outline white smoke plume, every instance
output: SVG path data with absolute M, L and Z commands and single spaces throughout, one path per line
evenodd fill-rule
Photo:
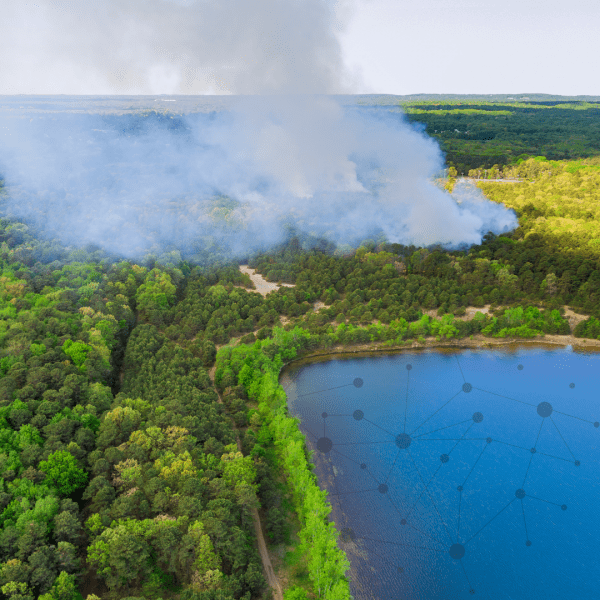
M 478 243 L 486 232 L 504 233 L 517 226 L 515 214 L 471 191 L 461 203 L 432 184 L 432 177 L 444 164 L 438 144 L 409 126 L 398 113 L 343 104 L 322 94 L 343 91 L 350 78 L 345 75 L 334 30 L 337 14 L 326 0 L 264 0 L 250 4 L 228 1 L 123 0 L 103 3 L 37 2 L 47 25 L 48 56 L 67 69 L 62 79 L 65 90 L 72 90 L 70 74 L 84 73 L 85 86 L 97 81 L 115 85 L 110 73 L 123 72 L 123 81 L 139 90 L 202 91 L 210 81 L 226 82 L 225 90 L 251 95 L 231 98 L 226 111 L 214 103 L 209 113 L 185 109 L 182 117 L 172 113 L 144 115 L 126 109 L 129 104 L 157 106 L 152 98 L 113 101 L 123 114 L 98 114 L 109 101 L 101 98 L 6 98 L 0 116 L 0 170 L 10 195 L 3 202 L 4 214 L 26 220 L 65 243 L 78 246 L 91 243 L 131 258 L 175 247 L 191 257 L 199 250 L 221 245 L 240 256 L 283 240 L 287 226 L 350 245 L 375 233 L 384 234 L 389 241 L 422 246 L 438 243 L 448 247 Z M 192 99 L 178 96 L 172 106 L 190 106 Z M 63 50 L 57 47 L 56 32 L 64 30 Z M 45 28 L 34 20 L 43 42 Z M 160 63 L 161 47 L 170 59 Z M 91 39 L 90 18 L 96 29 Z M 70 50 L 80 48 L 79 59 Z
M 37 0 L 30 2 L 2 0 L 2 34 L 0 38 L 0 94 L 198 94 L 343 93 L 353 81 L 345 74 L 336 32 L 342 30 L 352 12 L 350 0 L 154 0 Z

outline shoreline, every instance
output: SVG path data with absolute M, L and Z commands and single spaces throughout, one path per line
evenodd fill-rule
M 479 333 L 471 337 L 438 341 L 432 336 L 425 338 L 425 344 L 413 339 L 411 344 L 386 346 L 381 342 L 376 342 L 351 346 L 338 345 L 331 348 L 311 351 L 300 355 L 284 363 L 280 373 L 280 377 L 289 365 L 302 361 L 308 362 L 313 361 L 317 362 L 324 359 L 332 359 L 337 356 L 344 358 L 362 357 L 376 353 L 385 353 L 394 354 L 407 351 L 431 349 L 450 350 L 457 350 L 466 348 L 475 349 L 490 349 L 506 347 L 514 351 L 519 347 L 545 347 L 550 348 L 561 347 L 565 348 L 571 346 L 573 351 L 592 352 L 600 352 L 600 340 L 584 338 L 577 338 L 572 335 L 556 335 L 548 334 L 543 337 L 533 338 L 488 338 Z
M 340 359 L 344 360 L 372 356 L 376 354 L 397 354 L 408 351 L 413 352 L 417 350 L 434 350 L 450 352 L 457 352 L 464 349 L 476 349 L 487 350 L 505 348 L 514 351 L 520 348 L 566 348 L 570 346 L 573 352 L 600 352 L 600 341 L 584 338 L 576 338 L 572 335 L 548 335 L 534 339 L 511 338 L 506 339 L 486 338 L 480 333 L 470 337 L 454 340 L 437 341 L 432 335 L 425 339 L 425 344 L 415 340 L 410 344 L 399 346 L 382 346 L 381 341 L 349 347 L 339 345 L 332 348 L 310 351 L 286 362 L 281 368 L 278 379 L 280 386 L 287 375 L 288 367 Z M 327 492 L 327 500 L 332 509 L 327 519 L 332 522 L 340 534 L 338 538 L 338 547 L 344 551 L 351 566 L 346 575 L 356 600 L 375 600 L 367 586 L 368 556 L 359 541 L 342 534 L 348 530 L 344 527 L 347 517 L 340 504 L 330 492 L 335 486 L 335 473 L 330 459 L 320 454 L 303 431 L 307 448 L 311 453 L 310 461 L 313 465 L 319 488 Z M 289 411 L 289 401 L 286 390 L 286 405 Z M 399 573 L 405 572 L 399 568 Z

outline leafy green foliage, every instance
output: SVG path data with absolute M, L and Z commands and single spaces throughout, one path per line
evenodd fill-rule
M 63 350 L 71 359 L 76 366 L 81 367 L 87 358 L 88 354 L 91 349 L 90 346 L 80 341 L 74 342 L 69 339 L 65 341 L 62 347 Z
M 77 489 L 85 485 L 87 478 L 87 474 L 79 467 L 75 458 L 67 450 L 59 450 L 50 455 L 47 461 L 41 461 L 39 465 L 39 470 L 46 474 L 46 483 L 52 487 L 56 488 L 61 495 L 67 496 Z

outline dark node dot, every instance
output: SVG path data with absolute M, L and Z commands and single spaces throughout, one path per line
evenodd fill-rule
M 402 567 L 398 567 L 397 569 L 398 573 L 402 573 L 404 572 L 404 568 Z
M 457 487 L 457 491 L 462 492 L 464 488 L 462 487 L 464 486 L 460 485 Z
M 327 418 L 328 417 L 328 413 L 327 412 L 323 412 L 322 415 L 323 418 Z
M 405 525 L 407 524 L 407 520 L 405 519 L 403 519 L 400 521 L 401 525 Z
M 517 368 L 519 369 L 517 370 L 523 370 L 523 368 L 524 368 L 522 364 L 519 364 Z
M 475 423 L 479 423 L 483 421 L 484 417 L 482 413 L 481 412 L 477 412 L 473 414 L 472 418 Z
M 526 546 L 529 547 L 531 546 L 532 542 L 529 540 L 526 541 Z
M 365 468 L 366 470 L 367 466 L 365 463 L 361 463 L 360 466 L 360 468 L 364 470 Z
M 464 383 L 462 387 L 462 390 L 467 393 L 471 392 L 473 386 L 469 383 Z
M 344 542 L 354 541 L 356 538 L 356 536 L 354 532 L 351 528 L 346 527 L 341 530 L 340 535 L 341 540 Z
M 386 494 L 388 490 L 388 486 L 385 484 L 380 484 L 378 487 L 378 491 L 382 494 Z
M 465 549 L 463 545 L 458 543 L 456 543 L 451 546 L 449 550 L 450 557 L 456 560 L 459 560 L 463 558 L 465 554 Z
M 561 508 L 563 511 L 567 510 L 567 505 L 563 504 L 561 507 Z
M 600 427 L 600 422 L 594 422 L 593 426 L 596 428 Z
M 535 449 L 534 447 L 530 449 L 530 452 L 533 454 L 537 453 L 536 452 L 536 447 Z
M 448 454 L 442 454 L 440 457 L 440 459 L 442 463 L 446 463 L 448 462 L 450 458 Z
M 487 437 L 489 438 L 486 438 L 486 441 L 488 444 L 492 442 L 493 441 L 491 437 Z
M 326 437 L 321 437 L 317 442 L 317 448 L 320 452 L 324 453 L 328 453 L 332 448 L 333 444 L 331 439 Z
M 521 499 L 523 499 L 526 495 L 526 493 L 524 489 L 517 489 L 515 493 L 516 498 Z
M 569 386 L 571 389 L 575 388 L 575 383 L 570 383 Z
M 552 413 L 553 409 L 551 404 L 547 402 L 543 402 L 538 405 L 537 409 L 537 413 L 543 418 L 549 417 Z
M 354 411 L 353 416 L 355 420 L 359 421 L 363 419 L 364 415 L 363 411 L 359 410 L 355 410 L 357 411 Z
M 410 436 L 409 435 L 405 433 L 400 433 L 396 438 L 395 442 L 396 444 L 399 449 L 407 449 L 410 445 L 412 441 Z
M 581 464 L 579 460 L 575 460 L 574 462 L 575 466 L 580 466 L 580 464 Z
M 353 381 L 353 385 L 358 388 L 362 387 L 364 382 L 362 378 L 355 378 Z
M 410 371 L 412 369 L 412 365 L 411 364 L 407 364 L 406 366 L 406 370 Z
M 472 587 L 470 590 L 469 588 L 469 593 L 472 595 L 476 594 L 475 593 L 475 591 Z

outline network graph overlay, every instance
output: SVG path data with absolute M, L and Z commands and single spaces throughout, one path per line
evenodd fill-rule
M 539 495 L 530 479 L 533 465 L 543 457 L 543 467 L 552 478 L 552 462 L 577 471 L 582 462 L 572 450 L 568 437 L 561 432 L 563 419 L 572 420 L 582 427 L 599 429 L 600 422 L 557 410 L 549 401 L 532 403 L 523 398 L 507 396 L 471 384 L 464 376 L 458 355 L 456 361 L 463 383 L 456 389 L 450 389 L 434 411 L 413 423 L 411 384 L 415 377 L 412 363 L 403 364 L 405 384 L 403 399 L 397 398 L 396 408 L 404 404 L 403 411 L 398 410 L 382 423 L 369 418 L 369 408 L 356 406 L 351 412 L 340 414 L 321 413 L 322 430 L 304 429 L 312 446 L 327 459 L 335 454 L 360 472 L 344 479 L 335 477 L 328 496 L 342 505 L 345 499 L 361 497 L 363 506 L 373 506 L 376 501 L 387 502 L 395 519 L 389 524 L 390 538 L 373 538 L 367 521 L 341 529 L 341 542 L 364 540 L 383 546 L 397 546 L 399 558 L 406 547 L 433 552 L 463 574 L 465 592 L 476 594 L 469 572 L 469 554 L 476 540 L 481 538 L 492 524 L 502 518 L 522 521 L 522 543 L 534 553 L 536 534 L 528 524 L 528 514 L 536 503 L 544 503 L 557 511 L 551 521 L 560 528 L 560 513 L 569 509 L 558 484 L 551 495 Z M 508 478 L 513 482 L 512 489 L 481 489 L 481 481 L 475 482 L 483 469 L 484 458 L 493 446 L 505 447 L 516 457 L 515 468 L 521 471 Z M 527 418 L 534 423 L 529 446 L 522 442 L 523 435 L 511 440 L 510 429 L 503 428 L 503 434 L 487 435 L 485 406 L 491 407 L 491 417 L 500 410 L 508 411 L 516 419 Z M 334 424 L 350 420 L 363 429 L 360 437 L 345 434 L 336 440 Z M 357 377 L 347 384 L 301 394 L 298 398 L 351 386 L 365 391 L 365 405 L 369 399 L 363 378 Z M 445 413 L 457 414 L 472 405 L 467 399 L 476 394 L 482 407 L 446 424 L 441 422 Z M 369 554 L 388 562 L 398 574 L 405 572 L 400 560 L 394 561 L 370 549 Z M 548 446 L 562 450 L 556 454 L 545 451 Z M 495 494 L 494 503 L 487 500 L 490 493 Z M 540 444 L 540 439 L 551 440 L 551 444 Z M 467 450 L 455 461 L 463 446 Z M 519 364 L 516 369 L 523 372 L 524 364 Z M 568 387 L 573 390 L 576 384 L 570 383 Z M 498 495 L 503 502 L 498 507 Z

